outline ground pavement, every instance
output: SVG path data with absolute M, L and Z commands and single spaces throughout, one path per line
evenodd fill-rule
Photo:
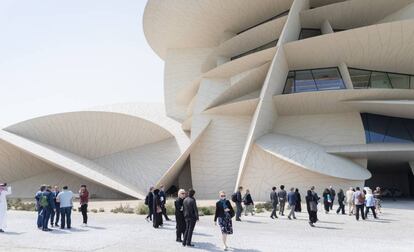
M 318 211 L 320 221 L 314 229 L 307 224 L 307 214 L 303 212 L 298 214 L 298 220 L 288 220 L 285 216 L 273 221 L 268 217 L 270 213 L 264 213 L 254 216 L 242 217 L 244 222 L 234 222 L 234 235 L 229 237 L 230 251 L 252 252 L 269 251 L 358 251 L 413 251 L 414 245 L 414 201 L 384 202 L 384 212 L 377 221 L 370 216 L 369 220 L 356 222 L 355 217 L 333 213 L 327 214 Z M 89 227 L 81 227 L 81 213 L 73 212 L 73 227 L 71 231 L 56 229 L 51 232 L 41 232 L 35 226 L 36 212 L 8 211 L 8 231 L 0 236 L 0 251 L 112 251 L 120 251 L 124 252 L 135 251 L 187 251 L 191 252 L 206 251 L 222 251 L 219 228 L 214 225 L 212 216 L 205 216 L 201 218 L 196 227 L 193 239 L 196 248 L 183 248 L 180 244 L 175 242 L 175 222 L 166 222 L 163 228 L 157 230 L 144 220 L 144 216 L 132 214 L 91 213 Z

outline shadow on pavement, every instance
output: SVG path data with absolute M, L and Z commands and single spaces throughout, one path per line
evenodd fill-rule
M 214 252 L 223 251 L 223 249 L 211 243 L 207 242 L 196 242 L 195 245 L 194 249 L 201 249 Z M 228 251 L 247 252 L 261 252 L 260 250 L 252 249 L 244 249 L 229 247 Z

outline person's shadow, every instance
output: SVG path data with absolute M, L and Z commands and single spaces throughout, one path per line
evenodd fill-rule
M 207 242 L 195 242 L 195 247 L 192 248 L 197 249 L 202 249 L 204 250 L 216 252 L 223 251 L 223 249 L 211 243 Z M 228 251 L 247 252 L 262 252 L 262 251 L 254 249 L 243 249 L 231 247 L 229 247 Z
M 25 233 L 26 232 L 11 232 L 7 231 L 5 232 L 0 234 L 1 235 L 21 235 Z

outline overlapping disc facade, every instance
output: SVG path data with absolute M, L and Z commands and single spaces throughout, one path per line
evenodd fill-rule
M 45 180 L 61 183 L 79 184 L 79 179 L 90 182 L 99 197 L 142 197 L 150 185 L 164 184 L 170 186 L 195 188 L 199 198 L 207 199 L 216 198 L 218 190 L 233 191 L 239 184 L 249 189 L 257 200 L 267 200 L 270 187 L 281 184 L 296 187 L 303 191 L 313 185 L 321 189 L 330 185 L 346 189 L 350 186 L 379 185 L 386 187 L 396 187 L 407 196 L 414 194 L 413 164 L 414 156 L 414 0 L 259 0 L 212 0 L 208 1 L 164 0 L 149 0 L 144 15 L 144 30 L 148 43 L 165 62 L 165 76 L 164 81 L 165 109 L 148 105 L 126 104 L 85 111 L 42 117 L 11 126 L 0 132 L 0 179 L 20 184 L 20 193 L 23 197 Z

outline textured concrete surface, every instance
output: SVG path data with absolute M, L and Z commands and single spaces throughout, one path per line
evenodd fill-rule
M 271 220 L 266 213 L 255 216 L 242 217 L 244 222 L 234 224 L 234 234 L 229 239 L 230 251 L 254 252 L 265 251 L 400 251 L 411 251 L 414 244 L 414 201 L 385 202 L 383 212 L 378 220 L 356 221 L 354 217 L 332 213 L 327 215 L 319 212 L 319 221 L 316 228 L 311 228 L 307 222 L 307 214 L 303 213 L 298 214 L 298 219 L 289 221 L 285 216 L 275 220 Z M 175 222 L 166 222 L 163 228 L 157 230 L 144 220 L 144 216 L 105 213 L 97 214 L 90 214 L 90 227 L 80 227 L 81 217 L 77 211 L 73 215 L 73 227 L 72 231 L 58 229 L 48 233 L 37 230 L 35 226 L 35 213 L 10 211 L 7 233 L 0 234 L 0 251 L 147 251 L 221 251 L 221 243 L 219 237 L 220 231 L 213 223 L 212 216 L 202 217 L 195 230 L 193 241 L 196 246 L 194 249 L 184 248 L 175 242 Z

